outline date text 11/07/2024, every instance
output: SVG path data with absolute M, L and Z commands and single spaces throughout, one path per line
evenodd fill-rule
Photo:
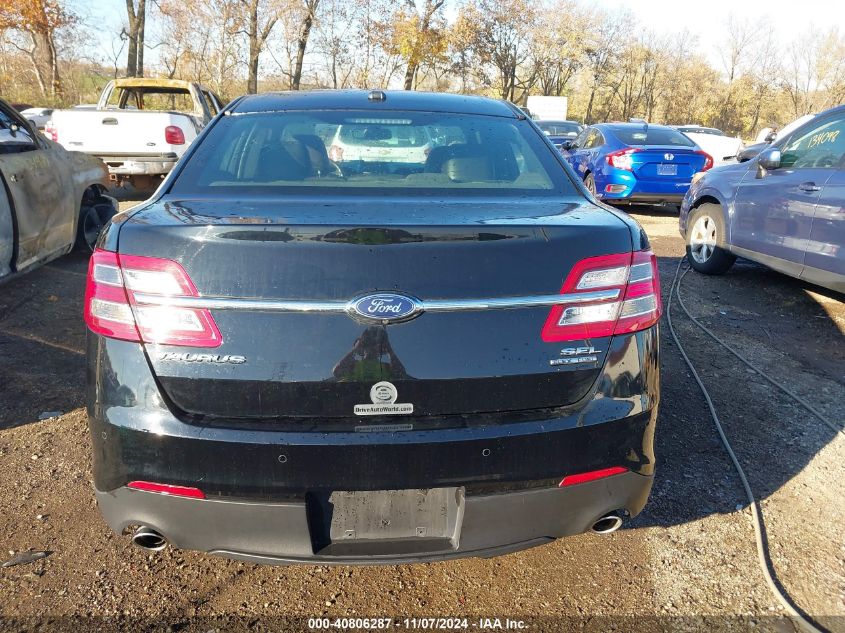
M 308 629 L 315 630 L 384 630 L 394 628 L 400 628 L 416 630 L 524 630 L 530 627 L 524 620 L 505 618 L 478 618 L 472 620 L 468 618 L 430 617 L 400 618 L 308 618 Z

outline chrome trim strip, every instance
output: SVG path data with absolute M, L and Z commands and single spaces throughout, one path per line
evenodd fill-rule
M 336 301 L 330 302 L 283 300 L 261 300 L 219 297 L 174 297 L 139 293 L 134 295 L 137 303 L 150 305 L 204 309 L 312 313 L 350 313 L 354 300 L 343 302 Z M 419 300 L 419 312 L 442 312 L 475 311 L 491 309 L 509 309 L 552 306 L 565 303 L 579 303 L 617 299 L 621 293 L 618 289 L 567 294 L 545 295 L 486 299 Z

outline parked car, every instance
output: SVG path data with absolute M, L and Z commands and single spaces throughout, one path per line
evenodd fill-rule
M 737 158 L 738 162 L 746 162 L 757 156 L 760 152 L 774 142 L 781 139 L 790 134 L 805 123 L 813 119 L 817 114 L 811 113 L 799 117 L 785 126 L 781 130 L 777 131 L 766 128 L 769 132 L 764 136 L 763 140 L 759 140 L 753 144 L 746 147 L 738 153 Z M 762 130 L 758 138 L 763 134 Z
M 483 98 L 409 91 L 317 91 L 246 96 L 229 105 L 232 116 L 218 117 L 148 202 L 109 226 L 90 262 L 84 317 L 90 331 L 88 396 L 97 502 L 108 524 L 118 532 L 135 525 L 134 543 L 152 550 L 173 545 L 256 562 L 391 563 L 501 554 L 592 529 L 606 533 L 643 508 L 652 483 L 654 430 L 659 396 L 658 320 L 662 310 L 656 261 L 644 232 L 628 215 L 596 204 L 537 128 L 508 103 Z M 361 150 L 359 164 L 333 163 L 320 140 L 328 126 L 358 125 L 364 120 L 404 138 L 423 138 L 428 127 L 453 143 L 436 147 L 407 171 L 381 172 L 381 157 Z M 361 135 L 360 149 L 378 148 L 383 134 Z
M 101 159 L 108 165 L 112 179 L 121 184 L 128 182 L 140 189 L 157 186 L 185 152 L 191 142 L 222 107 L 220 99 L 212 92 L 198 84 L 181 80 L 145 78 L 125 78 L 108 82 L 95 109 L 85 107 L 53 111 L 51 124 L 44 130 L 51 139 L 62 144 L 66 149 L 85 152 Z
M 599 124 L 586 127 L 574 141 L 564 142 L 563 149 L 567 159 L 586 186 L 597 197 L 611 204 L 680 204 L 695 173 L 708 170 L 713 166 L 713 158 L 682 133 L 668 126 L 638 122 Z
M 845 292 L 845 150 L 845 105 L 823 112 L 775 143 L 749 162 L 718 168 L 707 173 L 693 185 L 684 200 L 680 217 L 680 231 L 686 241 L 688 258 L 693 269 L 706 274 L 722 274 L 731 267 L 738 255 L 764 264 L 776 270 L 840 292 Z
M 537 120 L 535 122 L 538 126 L 555 146 L 562 151 L 563 143 L 568 140 L 573 140 L 578 137 L 584 126 L 574 121 L 561 121 Z
M 67 151 L 36 132 L 24 118 L 7 103 L 0 99 L 0 281 L 22 273 L 70 251 L 75 244 L 92 250 L 102 225 L 115 214 L 117 206 L 114 200 L 104 195 L 108 182 L 107 170 L 101 161 L 85 155 Z
M 429 130 L 426 126 L 410 126 L 406 124 L 377 123 L 363 119 L 359 122 L 353 121 L 338 126 L 328 151 L 330 159 L 341 166 L 345 163 L 357 162 L 372 165 L 386 163 L 408 165 L 423 163 L 434 145 Z
M 43 130 L 46 124 L 50 120 L 53 110 L 50 108 L 41 108 L 33 107 L 22 111 L 20 114 L 29 121 L 30 121 L 37 130 Z
M 719 129 L 690 125 L 674 126 L 677 130 L 683 133 L 699 147 L 714 158 L 714 166 L 737 162 L 737 157 L 744 148 L 742 140 L 738 137 L 730 137 Z

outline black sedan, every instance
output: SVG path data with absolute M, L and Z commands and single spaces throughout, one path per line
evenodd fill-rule
M 248 96 L 233 103 L 210 124 L 151 200 L 112 220 L 91 259 L 85 305 L 88 341 L 89 409 L 97 503 L 110 526 L 118 533 L 133 525 L 135 544 L 152 550 L 172 545 L 255 562 L 388 563 L 500 554 L 586 531 L 611 532 L 645 505 L 654 472 L 653 438 L 659 397 L 658 322 L 662 310 L 655 257 L 641 228 L 624 214 L 596 204 L 542 133 L 511 104 L 482 98 L 410 92 L 322 91 Z M 355 153 L 332 150 L 340 126 L 357 147 Z

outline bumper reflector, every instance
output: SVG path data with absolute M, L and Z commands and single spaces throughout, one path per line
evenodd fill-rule
M 565 487 L 606 478 L 615 475 L 628 472 L 627 468 L 619 466 L 607 468 L 578 474 L 564 476 L 558 487 Z
M 608 184 L 605 188 L 605 192 L 614 194 L 618 193 L 622 193 L 628 188 L 627 185 L 617 184 Z
M 161 494 L 175 496 L 201 499 L 205 499 L 205 494 L 197 488 L 142 481 L 133 481 L 127 484 L 127 487 L 132 489 Z

